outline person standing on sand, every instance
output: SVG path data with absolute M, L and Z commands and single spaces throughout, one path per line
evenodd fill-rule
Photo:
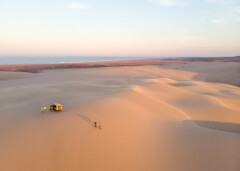
M 46 111 L 46 107 L 44 105 L 43 109 L 45 113 Z
M 96 129 L 97 127 L 97 122 L 94 122 L 94 125 Z

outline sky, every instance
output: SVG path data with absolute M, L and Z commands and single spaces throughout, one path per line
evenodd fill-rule
M 130 57 L 181 57 L 185 56 L 188 57 L 203 56 L 207 57 L 216 56 L 235 56 L 240 55 L 240 0 L 75 0 L 71 1 L 67 0 L 0 0 L 0 56 L 6 57 L 17 56 L 80 56 L 119 57 L 123 56 Z

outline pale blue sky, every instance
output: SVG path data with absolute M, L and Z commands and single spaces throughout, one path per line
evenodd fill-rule
M 150 57 L 157 56 L 231 56 L 240 55 L 240 0 L 77 0 L 73 1 L 63 0 L 43 0 L 39 1 L 27 0 L 0 0 L 0 56 L 148 56 Z

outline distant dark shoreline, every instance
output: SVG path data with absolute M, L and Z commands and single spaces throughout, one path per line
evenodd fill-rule
M 0 65 L 4 65 L 13 64 L 11 65 L 18 64 L 52 64 L 77 63 L 96 62 L 106 62 L 113 61 L 132 60 L 138 60 L 145 59 L 148 57 L 0 57 Z
M 193 62 L 205 62 L 222 61 L 229 62 L 227 61 L 234 62 L 232 61 L 239 62 L 240 62 L 240 57 L 0 57 L 0 65 L 9 65 L 22 64 L 20 65 L 29 64 L 60 64 L 79 63 L 100 62 L 104 62 L 133 61 L 141 61 L 139 60 L 148 61 L 172 61 Z
M 181 58 L 183 57 L 177 58 L 160 58 L 144 59 L 122 60 L 109 61 L 91 62 L 71 63 L 67 63 L 45 64 L 6 64 L 0 65 L 0 71 L 8 71 L 25 72 L 29 72 L 34 73 L 38 72 L 42 70 L 53 69 L 58 69 L 79 68 L 88 68 L 107 67 L 128 66 L 134 66 L 155 65 L 168 65 L 189 64 L 195 63 L 214 62 L 240 62 L 240 56 L 236 56 L 238 57 L 211 57 L 207 58 L 203 57 L 189 58 Z
M 237 56 L 233 57 L 185 57 L 169 58 L 165 58 L 162 60 L 171 61 L 178 61 L 185 62 L 183 61 L 188 62 L 240 62 L 240 56 Z
M 42 71 L 40 70 L 57 69 L 61 69 L 80 68 L 90 68 L 109 67 L 128 66 L 134 66 L 153 65 L 168 65 L 177 64 L 182 63 L 180 64 L 185 64 L 186 62 L 163 61 L 141 60 L 130 60 L 128 61 L 122 61 L 94 62 L 75 63 L 71 63 L 51 64 L 16 64 L 0 65 L 0 71 L 7 71 L 26 72 L 33 72 L 31 73 Z

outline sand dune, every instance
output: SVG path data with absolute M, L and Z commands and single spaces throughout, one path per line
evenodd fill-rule
M 210 83 L 192 80 L 197 73 L 173 70 L 150 66 L 142 67 L 121 67 L 48 71 L 27 76 L 21 79 L 2 81 L 0 85 L 1 98 L 0 119 L 1 126 L 0 137 L 0 170 L 106 170 L 157 171 L 161 170 L 174 171 L 203 170 L 236 171 L 240 170 L 240 136 L 239 132 L 240 118 L 240 88 L 224 84 Z M 64 104 L 64 111 L 60 113 L 40 113 L 41 105 L 48 104 L 54 100 Z M 94 128 L 93 121 L 101 121 L 102 129 Z
M 193 77 L 193 79 L 203 81 L 211 82 L 215 82 L 229 84 L 237 86 L 240 86 L 240 76 L 239 78 L 240 70 L 240 62 L 209 62 L 207 63 L 201 64 L 195 63 L 189 64 L 175 65 L 161 66 L 164 68 L 179 70 L 194 72 L 195 72 L 199 73 Z

